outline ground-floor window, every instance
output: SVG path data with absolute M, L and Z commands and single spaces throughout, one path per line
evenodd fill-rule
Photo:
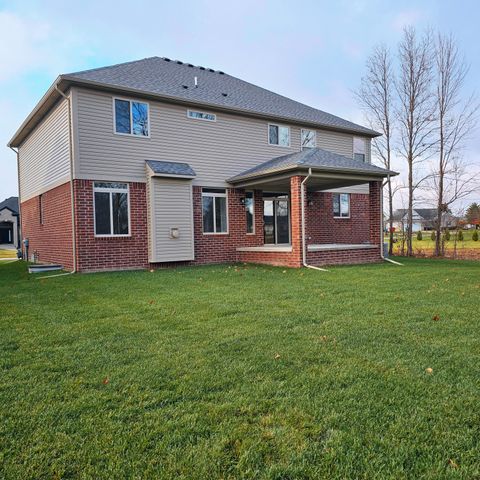
M 245 201 L 246 223 L 246 230 L 247 234 L 254 234 L 254 193 L 250 191 L 247 191 L 245 197 Z
M 129 193 L 128 184 L 124 183 L 94 182 L 94 214 L 95 236 L 129 236 Z
M 202 206 L 203 228 L 203 233 L 208 234 L 228 233 L 227 199 L 227 194 L 225 189 L 205 188 L 202 191 Z
M 350 218 L 350 195 L 347 193 L 343 193 L 339 194 L 335 193 L 333 196 L 333 213 L 334 217 L 339 218 Z

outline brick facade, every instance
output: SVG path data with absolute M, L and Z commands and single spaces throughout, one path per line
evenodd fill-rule
M 28 254 L 30 258 L 34 254 L 39 262 L 48 263 L 59 263 L 69 270 L 73 269 L 72 234 L 71 191 L 70 183 L 68 182 L 30 199 L 21 203 L 21 211 L 22 233 L 23 238 L 28 238 L 29 242 Z M 40 218 L 40 205 L 42 205 L 42 224 Z
M 301 188 L 302 176 L 293 176 L 290 180 L 290 202 L 291 252 L 237 252 L 238 247 L 263 246 L 263 209 L 262 190 L 254 191 L 255 229 L 253 234 L 246 234 L 246 214 L 242 200 L 245 196 L 244 189 L 228 189 L 228 233 L 203 235 L 201 187 L 193 186 L 193 201 L 195 261 L 180 263 L 187 265 L 233 262 L 237 261 L 296 267 L 302 267 Z M 131 230 L 129 237 L 94 237 L 93 180 L 74 180 L 77 271 L 88 271 L 130 269 L 171 266 L 179 263 L 172 263 L 148 265 L 148 238 L 147 195 L 145 183 L 129 183 L 130 220 Z M 351 217 L 347 219 L 333 219 L 332 193 L 308 193 L 306 200 L 306 222 L 307 244 L 344 243 L 370 243 L 380 246 L 380 182 L 370 182 L 370 195 L 351 194 Z M 44 224 L 39 223 L 39 196 L 22 203 L 22 221 L 24 236 L 30 239 L 30 253 L 36 252 L 41 262 L 59 262 L 69 269 L 73 268 L 72 251 L 71 205 L 70 182 L 43 194 Z M 368 263 L 380 260 L 380 247 L 375 249 L 308 252 L 307 257 L 309 264 L 324 265 L 346 263 Z
M 74 180 L 77 244 L 77 271 L 87 271 L 129 269 L 139 269 L 148 267 L 148 245 L 146 183 L 129 183 L 130 224 L 131 228 L 130 237 L 94 237 L 94 223 L 93 182 L 89 180 Z

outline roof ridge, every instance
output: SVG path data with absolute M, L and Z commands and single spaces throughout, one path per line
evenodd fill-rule
M 73 75 L 86 73 L 93 72 L 101 70 L 106 70 L 121 66 L 137 63 L 138 63 L 158 58 L 162 58 L 163 57 L 153 56 L 151 57 L 146 57 L 142 59 L 132 60 L 133 61 L 122 62 L 111 65 L 109 65 L 101 67 L 97 67 L 90 69 L 73 72 L 67 73 L 62 75 Z

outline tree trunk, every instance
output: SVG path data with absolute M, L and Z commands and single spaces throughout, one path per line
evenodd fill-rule
M 393 245 L 394 241 L 393 224 L 393 199 L 392 186 L 390 177 L 388 177 L 388 190 L 389 212 L 389 220 L 390 218 L 389 225 L 389 256 L 393 255 Z
M 408 180 L 408 200 L 407 223 L 407 256 L 409 257 L 413 256 L 412 234 L 413 224 L 413 163 L 411 155 L 408 160 L 409 165 Z

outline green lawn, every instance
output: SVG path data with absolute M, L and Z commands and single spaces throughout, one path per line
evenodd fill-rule
M 417 240 L 417 233 L 414 233 L 413 238 L 413 246 L 414 252 L 418 252 L 433 253 L 435 246 L 435 240 L 431 239 L 432 231 L 424 231 L 422 234 L 422 240 Z M 480 241 L 473 241 L 472 237 L 474 230 L 463 230 L 463 240 L 457 240 L 457 250 L 462 251 L 460 250 L 480 249 Z M 447 253 L 453 251 L 455 242 L 456 231 L 452 231 L 450 234 L 450 240 L 445 242 L 445 248 Z M 401 234 L 397 233 L 395 236 L 397 240 L 394 246 L 394 253 L 399 253 L 401 246 Z M 385 235 L 385 241 L 388 241 L 388 235 Z
M 0 479 L 265 479 L 480 479 L 480 327 L 479 323 L 480 263 L 442 260 L 403 259 L 404 268 L 389 264 L 333 268 L 329 272 L 248 266 L 216 266 L 148 272 L 129 272 L 66 276 L 41 280 L 26 273 L 23 261 L 0 266 Z

